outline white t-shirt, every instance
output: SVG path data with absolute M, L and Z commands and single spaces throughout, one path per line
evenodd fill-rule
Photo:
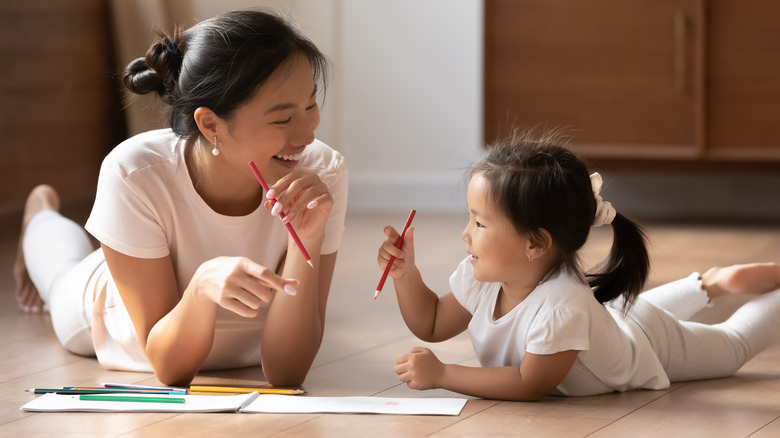
M 449 279 L 452 293 L 463 307 L 473 315 L 468 329 L 477 357 L 483 367 L 511 366 L 519 368 L 525 352 L 542 355 L 551 354 L 569 350 L 579 350 L 578 356 L 569 373 L 556 389 L 563 395 L 592 395 L 639 388 L 662 389 L 669 387 L 669 380 L 646 336 L 638 325 L 615 309 L 605 307 L 596 300 L 591 289 L 563 271 L 551 276 L 543 282 L 524 300 L 497 321 L 493 317 L 501 284 L 497 283 L 479 282 L 474 278 L 472 265 L 466 258 Z
M 101 167 L 95 203 L 85 228 L 102 243 L 116 251 L 136 258 L 158 258 L 170 255 L 181 294 L 186 287 L 201 263 L 219 256 L 243 256 L 272 269 L 278 265 L 287 246 L 288 233 L 278 217 L 274 217 L 262 206 L 246 216 L 224 216 L 213 211 L 196 192 L 184 161 L 184 143 L 168 128 L 138 135 L 118 145 L 105 159 Z M 152 371 L 138 340 L 131 321 L 114 283 L 107 272 L 102 272 L 106 292 L 96 300 L 93 315 L 93 338 L 97 356 L 102 366 L 108 369 Z M 250 320 L 221 308 L 218 312 L 214 343 L 202 369 L 221 369 L 260 364 L 260 341 L 265 312 Z M 338 251 L 344 227 L 347 198 L 347 171 L 343 156 L 316 139 L 304 152 L 297 167 L 315 172 L 328 187 L 335 202 L 326 226 L 322 255 Z

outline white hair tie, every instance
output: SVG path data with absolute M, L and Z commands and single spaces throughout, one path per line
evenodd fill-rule
M 593 173 L 590 178 L 592 189 L 597 206 L 592 226 L 600 226 L 606 224 L 611 224 L 616 215 L 616 211 L 613 207 L 610 202 L 604 202 L 600 194 L 602 186 L 602 176 L 598 173 Z

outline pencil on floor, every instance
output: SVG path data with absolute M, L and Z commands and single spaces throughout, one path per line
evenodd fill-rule
M 88 401 L 104 401 L 127 402 L 136 402 L 159 403 L 185 403 L 185 399 L 182 397 L 150 397 L 111 395 L 84 394 L 77 397 L 79 400 Z
M 236 387 L 212 386 L 190 386 L 190 393 L 195 392 L 207 392 L 230 393 L 246 393 L 257 392 L 261 394 L 299 395 L 305 393 L 305 391 L 298 389 L 270 388 L 258 388 Z

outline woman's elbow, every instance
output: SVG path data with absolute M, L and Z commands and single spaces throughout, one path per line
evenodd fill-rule
M 296 387 L 302 385 L 307 375 L 308 369 L 303 371 L 299 370 L 267 370 L 264 368 L 263 370 L 265 377 L 269 384 L 276 387 Z
M 173 367 L 157 366 L 153 369 L 155 376 L 159 382 L 166 386 L 183 387 L 188 387 L 196 375 L 196 371 L 178 369 L 174 369 Z

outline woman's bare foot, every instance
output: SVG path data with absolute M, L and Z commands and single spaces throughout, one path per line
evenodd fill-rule
M 757 295 L 766 293 L 780 288 L 780 265 L 773 263 L 753 263 L 755 264 L 734 265 L 726 267 L 715 267 L 708 270 L 701 276 L 703 288 L 711 299 L 730 294 L 746 294 Z
M 22 245 L 22 240 L 28 224 L 34 215 L 39 212 L 45 210 L 53 210 L 58 211 L 60 207 L 60 200 L 58 195 L 52 187 L 47 185 L 39 185 L 29 193 L 25 206 L 21 234 L 16 259 L 14 263 L 13 272 L 15 283 L 15 294 L 17 303 L 20 309 L 27 312 L 38 312 L 43 310 L 44 303 L 35 286 L 30 279 L 23 256 Z

